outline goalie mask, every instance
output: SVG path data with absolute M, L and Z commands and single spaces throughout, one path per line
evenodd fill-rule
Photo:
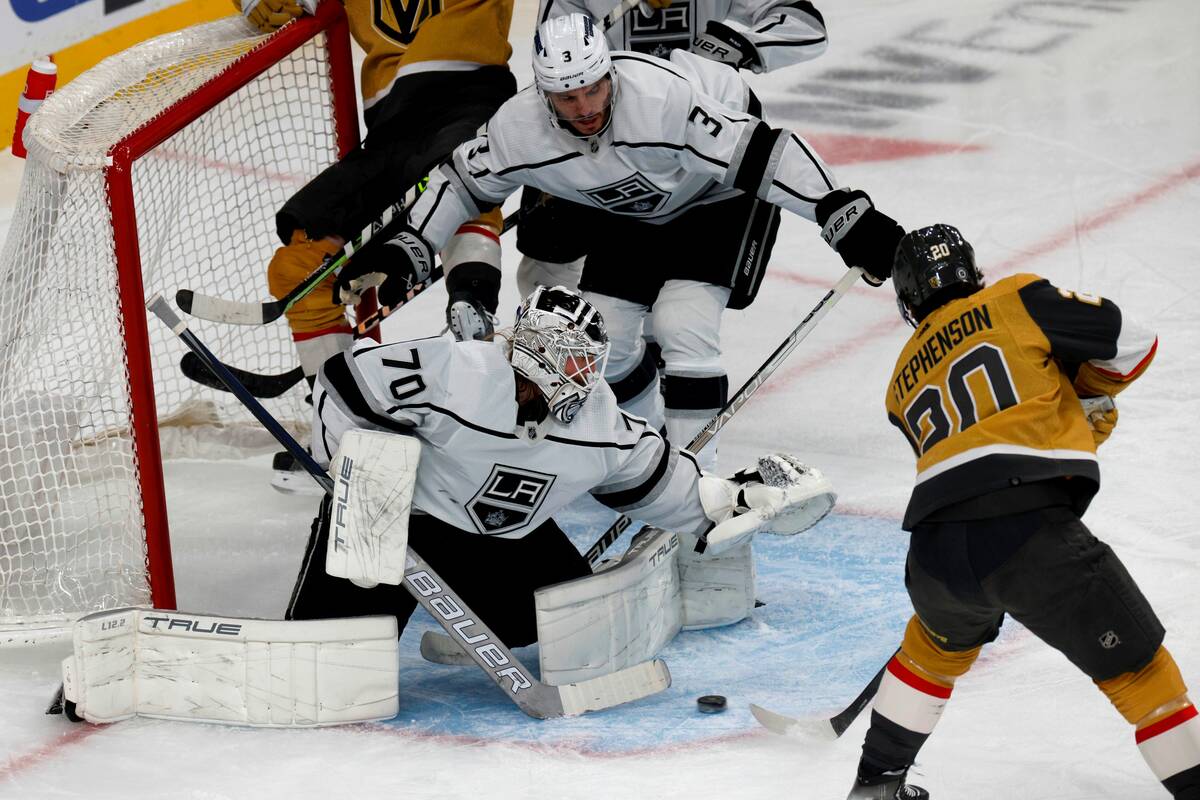
M 931 312 L 952 299 L 969 295 L 984 287 L 984 277 L 976 265 L 973 249 L 956 228 L 945 224 L 937 224 L 909 232 L 902 238 L 896 251 L 892 278 L 901 314 L 906 321 L 914 327 Z
M 534 42 L 533 68 L 537 90 L 547 108 L 552 124 L 581 137 L 592 137 L 603 133 L 611 124 L 617 91 L 617 76 L 612 66 L 605 37 L 595 22 L 586 14 L 574 13 L 569 15 L 550 18 L 538 26 Z
M 512 336 L 511 364 L 515 371 L 536 385 L 546 401 L 550 413 L 563 423 L 570 423 L 578 413 L 596 383 L 602 380 L 610 345 L 603 320 L 597 309 L 577 294 L 561 286 L 551 287 L 540 286 L 521 304 Z

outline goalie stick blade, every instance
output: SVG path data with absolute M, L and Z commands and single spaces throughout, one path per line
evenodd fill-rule
M 229 300 L 197 293 L 192 290 L 184 289 L 176 292 L 176 304 L 185 312 L 195 317 L 211 321 L 243 325 L 262 325 L 272 322 L 282 316 L 285 307 L 280 301 L 258 302 L 244 302 Z
M 834 741 L 839 735 L 834 729 L 830 721 L 822 719 L 798 719 L 766 709 L 755 704 L 750 704 L 752 714 L 761 725 L 771 732 L 779 735 L 800 738 L 822 741 Z
M 472 666 L 474 662 L 461 647 L 457 646 L 449 636 L 432 631 L 424 631 L 420 643 L 420 654 L 427 662 L 451 666 Z
M 600 677 L 556 687 L 546 687 L 558 690 L 563 716 L 576 716 L 587 712 L 600 710 L 640 699 L 662 691 L 671 686 L 671 676 L 666 664 L 661 659 L 654 659 Z
M 228 370 L 234 374 L 246 387 L 253 396 L 262 399 L 279 397 L 304 378 L 302 367 L 297 367 L 285 373 L 276 375 L 253 373 L 227 365 Z M 197 383 L 222 391 L 229 391 L 222 381 L 211 371 L 195 353 L 188 351 L 181 359 L 180 368 L 184 375 Z

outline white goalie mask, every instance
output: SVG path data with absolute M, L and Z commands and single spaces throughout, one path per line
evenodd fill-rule
M 610 346 L 603 320 L 597 309 L 576 293 L 562 286 L 550 287 L 539 286 L 520 306 L 512 335 L 511 364 L 515 371 L 535 384 L 543 395 L 550 413 L 561 422 L 569 424 L 576 416 L 596 384 L 602 380 Z
M 601 28 L 588 16 L 579 12 L 551 18 L 538 25 L 534 43 L 533 68 L 536 87 L 548 111 L 552 124 L 578 136 L 591 137 L 604 132 L 611 124 L 618 88 L 616 72 L 612 68 L 607 42 Z M 590 119 L 602 112 L 604 117 L 593 130 L 586 130 Z M 558 107 L 551 95 L 558 96 Z

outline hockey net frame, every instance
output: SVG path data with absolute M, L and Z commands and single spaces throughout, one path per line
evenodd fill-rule
M 170 334 L 147 326 L 145 298 L 191 285 L 241 293 L 247 300 L 267 297 L 266 264 L 277 242 L 273 214 L 290 194 L 359 142 L 358 113 L 347 22 L 340 2 L 324 0 L 315 12 L 265 36 L 237 15 L 148 40 L 97 65 L 48 98 L 25 128 L 29 159 L 0 262 L 0 646 L 56 639 L 80 615 L 134 603 L 174 609 L 175 589 L 162 462 L 163 456 L 235 457 L 274 445 L 230 396 L 186 381 L 177 368 L 182 349 Z M 258 369 L 282 371 L 296 363 L 286 324 L 247 329 L 211 323 L 204 330 L 220 356 Z M 303 382 L 270 406 L 290 429 L 303 436 L 309 415 Z

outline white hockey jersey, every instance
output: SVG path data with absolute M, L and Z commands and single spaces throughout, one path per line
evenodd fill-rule
M 456 342 L 448 338 L 429 338 L 382 345 L 367 340 L 324 364 L 314 388 L 313 457 L 324 466 L 329 463 L 342 435 L 351 428 L 391 431 L 419 437 L 423 443 L 412 506 L 464 531 L 506 538 L 522 538 L 586 491 L 613 509 L 670 530 L 699 534 L 710 528 L 698 494 L 699 469 L 693 457 L 670 446 L 642 419 L 622 412 L 606 383 L 598 382 L 570 426 L 548 417 L 533 437 L 518 419 L 515 374 L 507 358 L 507 342 Z
M 637 9 L 626 13 L 605 34 L 612 50 L 629 50 L 667 58 L 672 50 L 690 48 L 697 35 L 705 32 L 709 20 L 720 22 L 739 33 L 755 47 L 765 72 L 815 58 L 825 52 L 828 43 L 823 15 L 807 0 L 674 0 L 667 9 L 656 9 L 646 18 Z M 538 23 L 549 18 L 579 12 L 600 20 L 612 10 L 613 0 L 540 0 Z
M 526 88 L 499 108 L 481 135 L 464 143 L 431 175 L 430 184 L 409 213 L 409 222 L 437 251 L 444 247 L 459 225 L 501 202 L 524 184 L 555 196 L 657 224 L 670 220 L 692 206 L 748 192 L 815 222 L 815 203 L 839 185 L 813 149 L 794 132 L 772 128 L 760 118 L 758 105 L 736 70 L 678 49 L 668 61 L 632 52 L 613 52 L 611 58 L 619 82 L 611 123 L 603 133 L 584 139 L 556 126 L 535 88 Z

